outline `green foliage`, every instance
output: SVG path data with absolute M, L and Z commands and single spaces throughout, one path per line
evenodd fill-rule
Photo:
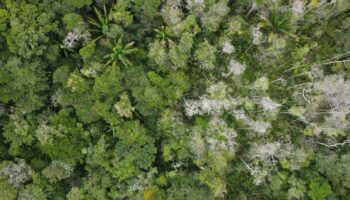
M 140 170 L 145 170 L 149 169 L 153 161 L 154 163 L 156 150 L 153 144 L 147 144 L 141 147 L 129 147 L 122 143 L 117 143 L 114 150 L 114 156 L 111 161 L 111 167 L 107 169 L 112 175 L 114 177 L 121 181 L 128 179 L 135 176 L 140 173 Z
M 12 117 L 13 121 L 12 121 L 5 126 L 4 125 L 3 131 L 3 135 L 6 140 L 6 142 L 10 142 L 10 146 L 9 153 L 13 155 L 17 155 L 21 152 L 20 151 L 22 145 L 31 145 L 34 140 L 34 136 L 30 133 L 33 131 L 27 121 L 19 116 L 15 114 Z
M 128 146 L 142 146 L 150 142 L 151 142 L 151 138 L 147 137 L 146 130 L 141 126 L 139 121 L 128 121 L 116 127 L 113 127 L 113 134 L 114 136 L 119 138 L 122 142 Z
M 29 59 L 35 56 L 45 56 L 47 49 L 47 45 L 50 41 L 48 34 L 58 32 L 58 23 L 55 19 L 55 14 L 54 12 L 47 3 L 40 6 L 36 4 L 32 4 L 21 1 L 6 1 L 4 2 L 9 14 L 8 17 L 10 28 L 6 37 L 7 44 L 10 52 L 20 56 L 24 58 Z
M 70 200 L 83 200 L 85 199 L 85 195 L 84 195 L 83 191 L 79 190 L 79 188 L 75 187 L 73 187 L 67 195 L 67 199 Z
M 348 154 L 343 155 L 338 158 L 338 156 L 334 154 L 327 155 L 319 154 L 316 158 L 316 164 L 317 168 L 320 173 L 325 174 L 328 179 L 333 182 L 334 185 L 344 186 L 344 187 L 348 188 L 350 187 L 350 183 L 348 177 L 350 176 L 348 163 L 350 162 L 350 155 Z
M 282 33 L 287 34 L 285 33 L 290 33 L 292 30 L 290 19 L 290 15 L 289 17 L 288 13 L 280 13 L 282 12 L 275 10 L 277 11 L 272 11 L 268 18 L 266 22 L 264 22 L 264 26 L 269 30 L 278 33 Z
M 299 179 L 294 176 L 293 176 L 289 178 L 288 182 L 290 185 L 290 187 L 288 191 L 287 198 L 290 199 L 303 199 L 305 195 L 306 189 L 305 182 Z
M 95 43 L 90 43 L 88 44 L 79 50 L 79 54 L 81 55 L 84 60 L 88 60 L 92 58 L 95 51 L 96 46 Z
M 187 91 L 189 87 L 187 83 L 188 82 L 188 78 L 184 73 L 180 72 L 176 73 L 172 73 L 167 76 L 166 79 L 163 78 L 151 70 L 149 73 L 148 71 L 148 76 L 151 82 L 156 86 L 157 86 L 162 93 L 167 99 L 169 102 L 169 104 L 171 104 L 182 97 L 183 93 Z
M 95 96 L 96 94 L 96 99 L 100 99 L 99 100 L 108 102 L 115 98 L 116 95 L 122 90 L 120 82 L 121 81 L 120 72 L 118 68 L 112 66 L 108 66 L 101 76 L 97 77 L 94 84 L 93 89 Z
M 84 6 L 90 5 L 92 2 L 92 0 L 63 0 L 63 2 L 67 4 L 67 6 L 71 7 L 71 6 L 75 8 L 82 8 Z
M 47 199 L 47 198 L 44 192 L 40 187 L 33 185 L 29 185 L 25 188 L 19 191 L 17 199 L 21 200 L 34 199 L 43 200 Z
M 148 54 L 149 58 L 153 61 L 159 66 L 163 68 L 166 66 L 167 62 L 167 52 L 166 45 L 164 41 L 156 40 L 150 45 L 149 53 Z
M 209 199 L 213 199 L 213 194 L 204 186 L 199 183 L 190 176 L 187 178 L 184 176 L 176 176 L 171 179 L 173 183 L 173 185 L 166 191 L 167 193 L 168 199 L 174 200 L 189 199 L 200 200 Z
M 46 79 L 43 70 L 41 61 L 26 62 L 22 63 L 20 58 L 15 57 L 11 57 L 8 61 L 0 70 L 0 87 L 1 95 L 0 99 L 1 103 L 7 103 L 11 100 L 15 102 L 17 107 L 26 113 L 41 108 L 44 104 L 46 97 L 44 93 L 48 86 L 46 84 Z
M 71 31 L 75 28 L 79 27 L 80 26 L 84 26 L 84 22 L 83 18 L 79 15 L 74 13 L 68 13 L 70 14 L 66 14 L 63 18 L 63 21 L 65 25 L 67 30 L 70 31 Z
M 111 49 L 109 50 L 112 50 L 112 53 L 108 54 L 105 57 L 104 55 L 104 59 L 107 59 L 106 65 L 109 65 L 113 63 L 113 67 L 114 66 L 118 63 L 120 63 L 124 65 L 126 67 L 131 66 L 131 63 L 127 57 L 136 52 L 138 50 L 135 48 L 133 48 L 133 42 L 128 43 L 127 45 L 123 46 L 122 41 L 123 41 L 123 37 L 121 36 L 119 39 L 112 42 L 107 42 L 107 47 Z
M 213 46 L 206 40 L 203 42 L 198 44 L 198 46 L 196 49 L 195 54 L 195 58 L 199 65 L 201 69 L 208 70 L 212 70 L 215 68 L 216 60 L 216 51 L 217 51 L 214 46 Z
M 220 23 L 224 21 L 224 19 L 228 14 L 230 10 L 227 4 L 228 4 L 229 1 L 227 0 L 219 0 L 213 5 L 209 6 L 208 5 L 209 9 L 202 17 L 201 20 L 204 28 L 209 31 L 214 32 L 218 30 L 220 26 Z
M 112 8 L 109 10 L 107 10 L 106 5 L 105 3 L 103 6 L 103 11 L 101 12 L 97 7 L 93 7 L 95 15 L 96 15 L 96 19 L 89 17 L 88 20 L 89 24 L 94 28 L 91 31 L 98 34 L 97 38 L 93 40 L 96 41 L 100 39 L 105 36 L 105 37 L 110 38 L 115 38 L 120 34 L 122 33 L 122 30 L 120 26 L 114 23 L 113 22 Z M 118 6 L 118 5 L 119 4 L 115 5 Z
M 27 165 L 24 160 L 17 160 L 17 163 L 16 163 L 9 161 L 5 161 L 1 163 L 0 168 L 1 166 L 0 173 L 0 181 L 3 180 L 15 188 L 19 188 L 23 185 L 30 180 L 30 177 L 32 173 L 31 167 Z M 13 189 L 5 184 L 3 186 L 9 190 Z
M 59 181 L 66 178 L 70 177 L 70 176 L 72 172 L 72 167 L 60 161 L 53 161 L 50 166 L 46 167 L 42 172 L 44 176 L 44 177 L 48 178 L 50 182 L 54 182 Z
M 17 197 L 17 193 L 18 193 L 17 189 L 13 187 L 5 181 L 4 180 L 0 180 L 0 199 L 5 200 L 15 200 Z
M 324 181 L 311 181 L 310 186 L 309 184 L 310 190 L 308 193 L 308 196 L 313 200 L 322 200 L 327 199 L 325 198 L 331 194 L 332 194 L 332 190 L 328 182 Z
M 72 72 L 69 76 L 66 83 L 66 86 L 71 92 L 80 94 L 85 92 L 89 89 L 87 81 L 77 72 Z
M 86 140 L 86 135 L 89 134 L 83 130 L 82 124 L 78 123 L 75 119 L 70 117 L 70 113 L 69 110 L 61 110 L 58 114 L 50 117 L 50 123 L 48 128 L 47 125 L 42 125 L 36 132 L 39 142 L 39 147 L 43 153 L 49 156 L 53 160 L 59 160 L 67 162 L 69 164 L 73 165 L 79 160 L 83 157 L 82 149 Z M 80 139 L 85 138 L 82 140 Z
M 133 116 L 132 115 L 133 108 L 127 94 L 122 94 L 120 98 L 120 102 L 119 100 L 114 106 L 115 109 L 120 116 L 123 117 L 129 118 Z
M 138 18 L 142 20 L 146 20 L 144 18 L 148 19 L 149 20 L 157 14 L 158 7 L 160 6 L 161 2 L 160 0 L 135 0 L 134 2 L 135 6 L 134 4 L 135 13 L 136 13 Z
M 132 24 L 133 20 L 133 16 L 129 10 L 128 12 L 128 8 L 130 5 L 130 1 L 128 0 L 121 0 L 123 1 L 118 1 L 114 7 L 115 12 L 113 13 L 112 17 L 114 21 L 115 22 L 123 26 L 128 26 Z
M 349 150 L 350 82 L 349 4 L 347 0 L 289 0 L 235 0 L 44 0 L 0 0 L 0 200 L 55 199 L 81 200 L 138 199 L 152 200 L 277 199 L 350 199 L 350 154 Z

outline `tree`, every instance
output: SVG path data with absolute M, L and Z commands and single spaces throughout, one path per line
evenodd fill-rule
M 332 193 L 332 191 L 331 186 L 327 183 L 329 182 L 323 181 L 311 181 L 310 186 L 309 184 L 310 191 L 308 192 L 308 196 L 313 200 L 323 200 Z
M 137 49 L 133 47 L 134 42 L 131 42 L 123 46 L 122 42 L 123 38 L 121 35 L 119 39 L 112 42 L 108 41 L 107 44 L 107 45 L 112 51 L 112 53 L 108 54 L 103 58 L 106 59 L 107 59 L 106 65 L 113 64 L 113 66 L 117 64 L 117 62 L 122 64 L 126 67 L 131 66 L 131 62 L 128 60 L 127 56 L 129 56 L 137 51 Z
M 0 177 L 5 180 L 11 185 L 18 188 L 19 187 L 23 184 L 30 180 L 30 176 L 32 172 L 31 168 L 26 163 L 24 160 L 18 160 L 18 162 L 17 163 L 9 161 L 5 161 L 1 163 Z
M 26 59 L 29 59 L 35 56 L 45 56 L 45 53 L 49 46 L 50 40 L 49 33 L 58 33 L 58 23 L 55 19 L 55 15 L 54 10 L 50 9 L 49 3 L 43 4 L 39 7 L 38 5 L 25 2 L 17 1 L 6 1 L 5 4 L 8 11 L 9 15 L 7 16 L 10 23 L 10 29 L 6 35 L 6 39 L 8 46 L 10 52 L 20 56 Z
M 0 180 L 0 190 L 1 198 L 10 200 L 15 200 L 17 197 L 18 192 L 16 188 L 11 186 L 10 184 L 3 180 Z
M 24 118 L 20 113 L 16 113 L 11 116 L 11 117 L 13 121 L 5 125 L 3 130 L 4 130 L 3 134 L 4 138 L 5 136 L 6 142 L 10 142 L 10 146 L 9 153 L 12 155 L 18 155 L 21 151 L 21 146 L 26 145 L 30 145 L 34 141 L 34 137 L 33 136 L 30 132 L 32 131 L 32 128 L 28 122 Z
M 0 98 L 0 102 L 7 104 L 11 100 L 15 102 L 17 107 L 24 113 L 28 113 L 37 110 L 43 106 L 46 99 L 46 95 L 42 93 L 44 93 L 48 87 L 42 65 L 43 63 L 39 60 L 34 60 L 31 62 L 22 62 L 21 58 L 15 57 L 11 57 L 4 66 L 0 70 L 0 90 L 2 94 Z
M 202 22 L 204 28 L 205 28 L 209 31 L 214 32 L 218 30 L 220 26 L 220 24 L 228 14 L 230 10 L 231 9 L 227 6 L 228 2 L 227 0 L 219 0 L 214 4 L 210 6 L 207 12 L 205 12 L 201 18 L 201 22 Z
M 42 152 L 47 155 L 53 160 L 60 160 L 65 162 L 73 166 L 79 160 L 83 158 L 82 150 L 85 145 L 85 143 L 88 139 L 88 132 L 85 132 L 83 128 L 81 123 L 77 123 L 76 119 L 70 117 L 70 111 L 66 109 L 62 109 L 58 114 L 54 115 L 49 118 L 49 125 L 43 125 L 36 131 L 36 135 L 39 141 L 39 147 Z M 85 138 L 82 140 L 80 139 Z
M 67 4 L 69 6 L 73 6 L 75 8 L 82 8 L 84 6 L 90 5 L 92 2 L 92 0 L 76 0 L 78 1 L 72 0 L 64 0 L 63 2 Z
M 55 161 L 52 161 L 51 165 L 42 170 L 44 177 L 48 178 L 50 182 L 54 182 L 59 181 L 66 178 L 70 177 L 73 171 L 73 168 L 67 164 L 61 161 L 53 160 Z
M 96 77 L 93 89 L 95 95 L 95 99 L 104 102 L 112 103 L 115 100 L 118 93 L 122 91 L 121 82 L 121 77 L 119 68 L 114 67 L 112 66 L 108 66 L 104 72 L 98 77 Z
M 120 116 L 120 117 L 124 117 L 128 118 L 132 117 L 132 112 L 134 108 L 132 106 L 127 94 L 122 94 L 120 98 L 120 102 L 119 100 L 114 106 L 115 109 Z
M 0 200 L 55 199 L 83 200 L 134 199 L 156 200 L 197 199 L 348 199 L 350 184 L 349 124 L 350 112 L 350 21 L 348 0 L 158 0 L 0 0 Z

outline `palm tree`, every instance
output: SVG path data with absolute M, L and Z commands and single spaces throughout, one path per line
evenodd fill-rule
M 267 19 L 263 17 L 263 28 L 264 26 L 267 30 L 272 31 L 276 33 L 285 34 L 289 34 L 292 30 L 293 27 L 292 26 L 289 13 L 282 13 L 278 11 L 274 10 L 273 10 Z
M 113 64 L 114 66 L 118 62 L 122 63 L 125 67 L 131 66 L 131 63 L 127 57 L 127 56 L 136 52 L 137 50 L 137 48 L 133 48 L 134 42 L 131 42 L 124 46 L 123 45 L 122 43 L 123 35 L 118 39 L 115 39 L 113 42 L 109 41 L 107 43 L 107 47 L 111 49 L 113 51 L 105 56 L 104 55 L 104 59 L 107 59 L 106 65 Z
M 91 26 L 95 27 L 89 31 L 97 33 L 100 35 L 91 42 L 94 42 L 100 39 L 104 36 L 104 31 L 109 29 L 110 28 L 112 16 L 111 17 L 112 11 L 111 13 L 113 6 L 110 7 L 112 8 L 108 11 L 107 12 L 106 5 L 105 3 L 103 7 L 103 12 L 102 12 L 98 9 L 95 7 L 93 8 L 95 13 L 97 17 L 97 20 L 90 17 L 88 17 L 88 22 Z

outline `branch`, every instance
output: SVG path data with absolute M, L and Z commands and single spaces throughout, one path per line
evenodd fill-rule
M 318 64 L 321 65 L 326 65 L 339 63 L 343 63 L 350 62 L 350 60 L 338 60 L 340 61 L 335 61 Z
M 241 158 L 240 159 L 246 166 L 252 175 L 257 171 L 255 170 L 250 166 Z
M 346 144 L 350 144 L 350 137 L 347 138 L 347 139 L 340 143 L 330 144 L 318 142 L 314 142 L 317 144 L 330 148 L 341 146 L 342 147 L 346 145 Z

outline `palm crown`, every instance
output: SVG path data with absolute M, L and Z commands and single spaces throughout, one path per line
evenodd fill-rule
M 105 56 L 104 55 L 104 59 L 107 59 L 106 65 L 112 64 L 114 65 L 118 62 L 122 63 L 125 66 L 129 66 L 132 64 L 131 63 L 127 57 L 127 56 L 136 52 L 137 50 L 138 49 L 133 47 L 134 43 L 135 42 L 131 42 L 123 46 L 122 42 L 123 38 L 123 36 L 122 36 L 112 42 L 110 41 L 107 42 L 107 47 L 111 49 L 113 51 Z

